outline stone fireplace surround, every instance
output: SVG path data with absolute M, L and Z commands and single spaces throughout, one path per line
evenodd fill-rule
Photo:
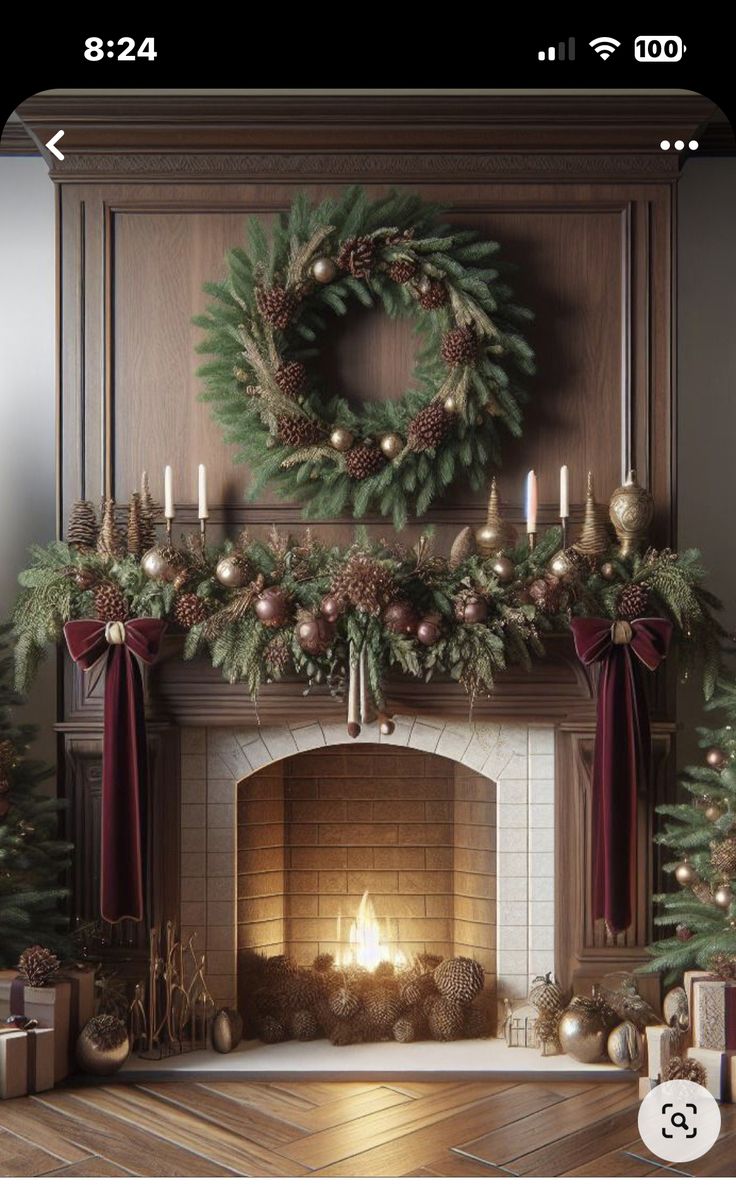
M 316 748 L 372 743 L 428 752 L 463 765 L 494 783 L 496 798 L 495 865 L 496 879 L 495 916 L 497 997 L 525 998 L 531 978 L 554 967 L 554 728 L 550 725 L 454 721 L 397 715 L 394 734 L 382 737 L 376 724 L 365 726 L 356 742 L 348 738 L 344 722 L 322 720 L 238 729 L 187 727 L 181 730 L 181 924 L 184 937 L 198 931 L 197 945 L 207 954 L 209 984 L 217 1005 L 235 1005 L 237 998 L 238 906 L 237 821 L 239 784 L 268 765 Z

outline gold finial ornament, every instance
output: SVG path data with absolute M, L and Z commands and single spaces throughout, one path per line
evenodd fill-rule
M 609 515 L 614 526 L 623 557 L 635 553 L 646 540 L 648 531 L 652 521 L 654 510 L 653 497 L 647 489 L 638 484 L 635 470 L 630 470 L 625 483 L 613 492 L 609 506 Z
M 516 538 L 516 531 L 512 524 L 506 521 L 501 512 L 500 501 L 495 476 L 492 481 L 485 525 L 475 530 L 475 540 L 479 555 L 484 558 L 489 557 L 504 549 L 514 545 Z
M 586 556 L 596 556 L 602 554 L 609 545 L 609 540 L 603 507 L 596 502 L 594 494 L 592 473 L 588 472 L 584 520 L 580 536 L 574 545 L 575 549 Z

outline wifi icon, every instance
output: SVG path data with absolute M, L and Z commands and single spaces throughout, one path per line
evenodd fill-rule
M 607 60 L 615 51 L 619 47 L 621 43 L 613 37 L 602 36 L 591 41 L 589 45 L 602 60 Z

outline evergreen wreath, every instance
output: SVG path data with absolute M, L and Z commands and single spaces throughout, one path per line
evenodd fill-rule
M 316 205 L 299 194 L 287 214 L 276 217 L 269 237 L 259 218 L 250 221 L 250 252 L 238 246 L 228 253 L 229 274 L 224 283 L 204 285 L 214 302 L 195 320 L 208 334 L 197 350 L 212 357 L 198 372 L 207 382 L 203 396 L 226 431 L 227 440 L 241 447 L 236 459 L 251 461 L 257 470 L 250 495 L 256 495 L 268 481 L 277 480 L 281 493 L 302 502 L 309 517 L 330 518 L 350 509 L 356 518 L 375 508 L 401 528 L 412 510 L 419 516 L 461 474 L 475 490 L 487 483 L 489 462 L 499 462 L 500 427 L 520 436 L 523 395 L 517 379 L 534 371 L 533 353 L 516 327 L 532 316 L 514 301 L 497 260 L 498 245 L 473 232 L 438 221 L 439 208 L 411 195 L 391 193 L 375 201 L 358 185 Z M 355 412 L 343 397 L 324 397 L 309 370 L 329 314 L 345 315 L 352 301 L 370 307 L 381 305 L 390 318 L 413 317 L 422 348 L 415 364 L 416 385 L 402 397 Z

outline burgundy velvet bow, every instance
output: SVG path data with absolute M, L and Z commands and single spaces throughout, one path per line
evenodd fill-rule
M 570 622 L 577 654 L 585 666 L 600 661 L 592 794 L 594 855 L 593 884 L 594 918 L 604 918 L 611 934 L 625 930 L 631 922 L 633 885 L 635 877 L 635 839 L 639 793 L 647 788 L 650 769 L 650 728 L 641 665 L 654 671 L 667 655 L 672 629 L 670 622 L 659 618 L 640 618 L 628 623 L 595 618 L 576 618 Z
M 147 751 L 142 680 L 138 659 L 149 665 L 156 659 L 166 624 L 163 620 L 140 618 L 121 623 L 107 623 L 96 620 L 77 620 L 66 622 L 64 633 L 72 659 L 87 671 L 106 656 L 106 673 L 104 703 L 103 774 L 101 827 L 101 917 L 114 924 L 126 918 L 141 922 L 144 916 L 143 877 L 143 848 L 147 795 Z

